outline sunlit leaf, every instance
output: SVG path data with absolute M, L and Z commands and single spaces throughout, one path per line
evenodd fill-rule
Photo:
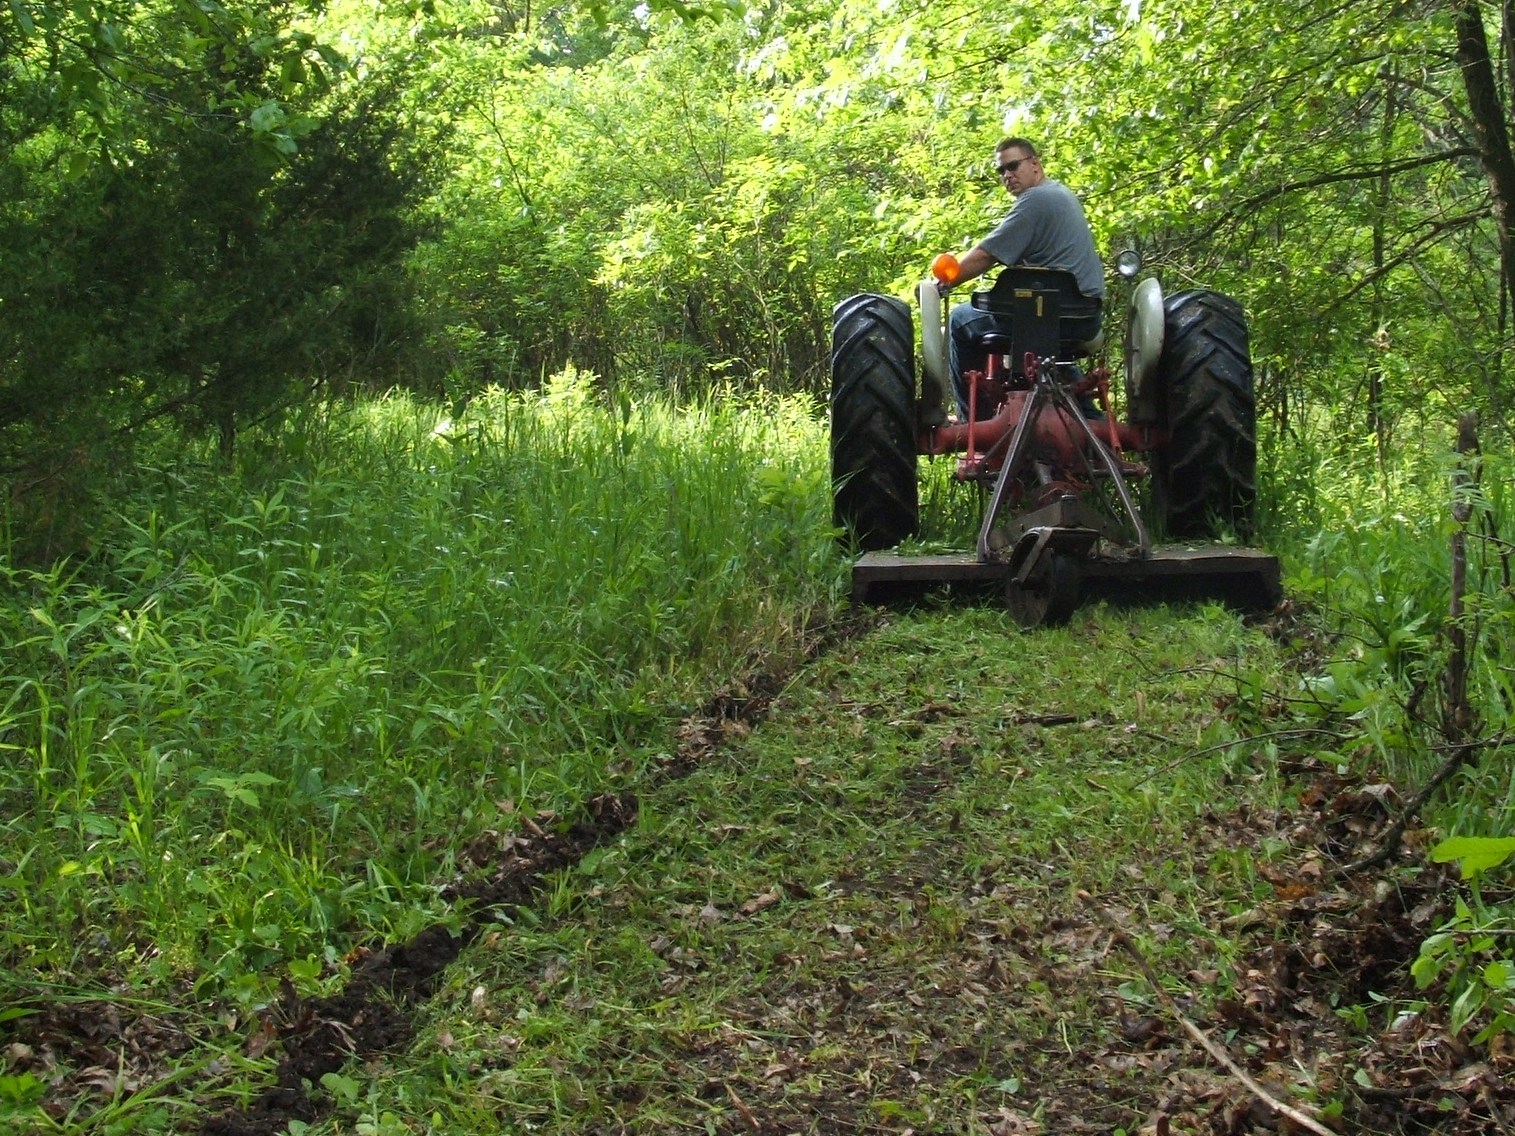
M 1461 873 L 1463 878 L 1468 879 L 1504 863 L 1515 851 L 1515 838 L 1461 836 L 1444 839 L 1432 847 L 1429 854 L 1433 861 L 1442 863 L 1458 860 L 1462 860 Z

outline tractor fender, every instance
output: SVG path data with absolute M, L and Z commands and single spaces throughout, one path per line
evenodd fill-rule
M 944 329 L 942 300 L 934 280 L 925 280 L 918 285 L 917 296 L 921 317 L 922 362 L 926 387 L 923 391 L 923 402 L 944 408 L 952 404 L 948 375 L 948 361 L 947 342 Z M 932 386 L 939 398 L 933 398 Z
M 1127 321 L 1125 341 L 1125 383 L 1129 419 L 1134 423 L 1157 424 L 1162 412 L 1162 399 L 1157 380 L 1157 365 L 1163 348 L 1165 322 L 1162 288 L 1155 278 L 1149 277 L 1140 282 L 1133 291 Z

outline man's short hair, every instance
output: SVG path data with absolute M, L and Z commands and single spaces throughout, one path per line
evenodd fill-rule
M 1027 139 L 1015 136 L 1005 138 L 999 142 L 995 149 L 996 156 L 1010 148 L 1019 148 L 1025 150 L 1027 158 L 1038 158 L 1039 154 L 1033 143 Z

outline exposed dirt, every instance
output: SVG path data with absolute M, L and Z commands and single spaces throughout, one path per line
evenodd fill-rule
M 470 901 L 471 921 L 459 935 L 442 926 L 429 927 L 407 943 L 375 951 L 362 960 L 344 991 L 334 997 L 301 1001 L 290 991 L 270 1021 L 282 1053 L 275 1086 L 265 1091 L 249 1108 L 210 1119 L 201 1130 L 209 1136 L 247 1136 L 285 1132 L 290 1120 L 313 1121 L 319 1113 L 305 1086 L 318 1084 L 323 1074 L 337 1072 L 348 1060 L 401 1049 L 413 1036 L 409 1012 L 432 994 L 438 977 L 494 914 L 534 903 L 544 876 L 577 862 L 595 846 L 626 829 L 635 819 L 636 805 L 633 797 L 606 795 L 590 800 L 585 815 L 560 833 L 542 828 L 553 819 L 539 816 L 530 822 L 530 834 L 505 841 L 491 873 L 452 890 L 449 899 Z
M 1508 1133 L 1515 1111 L 1514 1063 L 1500 1056 L 1477 1062 L 1436 1012 L 1409 1010 L 1425 992 L 1415 990 L 1409 971 L 1422 942 L 1449 915 L 1456 884 L 1449 873 L 1388 871 L 1335 878 L 1331 869 L 1360 855 L 1391 822 L 1395 796 L 1386 784 L 1362 785 L 1311 763 L 1292 772 L 1308 782 L 1293 835 L 1310 853 L 1270 879 L 1275 897 L 1249 914 L 1243 923 L 1263 930 L 1236 969 L 1244 977 L 1233 998 L 1217 1000 L 1202 1025 L 1265 1091 L 1309 1080 L 1321 1098 L 1340 1097 L 1345 1107 L 1332 1129 L 1366 1133 Z M 1207 1089 L 1196 1098 L 1178 1091 L 1156 1104 L 1153 1129 L 1227 1133 L 1304 1130 L 1279 1116 L 1240 1077 L 1210 1075 Z M 1406 1006 L 1388 1029 L 1374 1036 L 1350 1022 L 1350 1008 L 1377 1003 Z M 1193 1065 L 1219 1072 L 1219 1066 L 1181 1034 L 1174 1039 L 1191 1050 Z
M 1275 896 L 1239 922 L 1237 940 L 1247 946 L 1235 969 L 1245 977 L 1234 996 L 1202 1010 L 1179 1004 L 1137 1012 L 1112 1004 L 1110 1040 L 1076 1054 L 1047 1049 L 1035 1062 L 1058 1065 L 1057 1081 L 1079 1100 L 1034 1119 L 1007 1109 L 985 1126 L 992 1135 L 1102 1131 L 1096 1104 L 1120 1076 L 1134 1068 L 1151 1094 L 1145 1133 L 1194 1132 L 1218 1136 L 1307 1130 L 1275 1112 L 1261 1094 L 1307 1080 L 1345 1107 L 1325 1122 L 1334 1131 L 1459 1136 L 1515 1132 L 1515 1056 L 1503 1050 L 1475 1057 L 1432 1012 L 1404 1013 L 1375 1038 L 1337 1012 L 1375 1000 L 1415 1000 L 1407 973 L 1423 939 L 1446 918 L 1453 883 L 1442 875 L 1405 873 L 1400 865 L 1342 880 L 1332 870 L 1363 852 L 1392 820 L 1397 802 L 1389 786 L 1356 783 L 1308 762 L 1288 771 L 1305 789 L 1289 843 L 1310 852 L 1271 879 Z M 247 1107 L 212 1117 L 201 1130 L 209 1136 L 271 1136 L 322 1114 L 307 1088 L 353 1059 L 402 1050 L 413 1036 L 412 1013 L 433 993 L 446 969 L 498 912 L 538 904 L 544 879 L 634 824 L 638 802 L 630 794 L 595 797 L 573 821 L 538 814 L 514 832 L 477 840 L 461 857 L 475 869 L 448 896 L 468 904 L 460 934 L 440 926 L 358 958 L 346 989 L 332 997 L 302 1001 L 292 989 L 261 1021 L 247 1049 L 280 1054 L 275 1082 Z M 202 1037 L 226 1027 L 160 1008 L 131 1011 L 124 1003 L 59 1002 L 14 1025 L 8 1052 L 13 1069 L 69 1069 L 77 1090 L 117 1092 L 151 1082 Z M 1007 967 L 1049 968 L 1049 942 L 1098 958 L 1135 950 L 1116 917 L 1091 907 L 1087 919 L 1024 928 L 1023 937 L 981 945 L 943 997 L 966 998 L 1011 981 Z M 714 696 L 681 727 L 679 748 L 652 781 L 678 779 L 714 757 L 761 718 L 789 676 L 766 673 Z M 709 1078 L 696 1094 L 730 1094 L 740 1119 L 730 1131 L 780 1134 L 797 1118 L 756 1112 L 735 1096 L 716 1050 L 692 1056 Z M 867 1019 L 868 1006 L 919 998 L 910 984 L 862 998 L 844 983 L 796 1011 Z M 877 1130 L 877 1116 L 851 1094 L 812 1099 L 809 1122 L 837 1132 Z M 1263 838 L 1277 819 L 1214 815 L 1196 842 L 1235 846 Z M 1190 1025 L 1217 1041 L 1255 1083 L 1221 1067 L 1196 1041 Z M 936 1074 L 973 1071 L 974 1052 L 928 1053 Z M 866 628 L 862 623 L 832 628 L 812 644 L 811 656 Z M 772 1068 L 780 1071 L 788 1057 L 776 1052 Z
M 1422 941 L 1446 918 L 1455 883 L 1441 871 L 1333 879 L 1330 869 L 1359 855 L 1390 818 L 1393 796 L 1384 785 L 1357 785 L 1316 763 L 1293 770 L 1306 788 L 1303 812 L 1211 815 L 1192 840 L 1204 850 L 1253 846 L 1286 832 L 1298 858 L 1268 869 L 1272 897 L 1233 921 L 1238 983 L 1233 996 L 1136 1007 L 1115 998 L 1079 1017 L 1080 990 L 1110 987 L 1109 974 L 1147 966 L 1134 942 L 1140 935 L 1179 935 L 1178 929 L 1132 925 L 1132 912 L 1086 895 L 1084 909 L 1051 917 L 1037 908 L 1034 886 L 988 875 L 971 886 L 984 900 L 1006 895 L 1017 918 L 974 924 L 913 956 L 915 967 L 897 968 L 873 960 L 887 951 L 857 928 L 838 928 L 832 978 L 799 980 L 777 959 L 774 973 L 722 1007 L 732 1030 L 702 1039 L 669 1073 L 678 1083 L 700 1085 L 699 1097 L 737 1110 L 718 1131 L 736 1133 L 935 1131 L 880 1113 L 881 1103 L 929 1099 L 929 1090 L 981 1076 L 987 1051 L 1019 1074 L 1014 1096 L 1042 1102 L 1036 1112 L 981 1103 L 975 1119 L 990 1136 L 1134 1133 L 1245 1136 L 1310 1130 L 1280 1115 L 1269 1102 L 1313 1098 L 1309 1113 L 1332 1132 L 1385 1134 L 1506 1134 L 1515 1118 L 1514 1060 L 1501 1053 L 1477 1061 L 1434 1011 L 1408 1009 L 1420 995 L 1407 976 Z M 932 939 L 922 878 L 866 879 L 844 872 L 836 889 L 868 898 L 908 940 Z M 1376 1037 L 1337 1012 L 1392 1002 L 1406 1008 Z M 925 805 L 937 791 L 934 768 L 886 793 L 899 809 Z M 701 958 L 670 955 L 669 991 L 700 977 Z M 1195 991 L 1217 981 L 1217 974 L 1151 975 L 1151 989 L 1173 982 Z M 1195 1037 L 1201 1030 L 1236 1066 L 1225 1068 Z M 1133 1106 L 1147 1114 L 1140 1128 L 1130 1127 Z M 921 863 L 924 879 L 941 866 Z
M 272 1019 L 272 1031 L 284 1054 L 278 1068 L 277 1083 L 248 1108 L 212 1118 L 201 1130 L 207 1136 L 269 1136 L 286 1131 L 289 1120 L 314 1121 L 320 1111 L 305 1089 L 353 1059 L 401 1049 L 412 1037 L 410 1011 L 432 994 L 438 977 L 470 941 L 503 911 L 536 903 L 544 877 L 574 863 L 633 824 L 637 813 L 634 795 L 605 795 L 591 800 L 584 815 L 563 832 L 553 831 L 551 815 L 522 818 L 522 830 L 476 840 L 459 859 L 474 868 L 467 881 L 443 893 L 447 900 L 466 901 L 471 920 L 460 935 L 440 926 L 429 928 L 408 943 L 376 951 L 358 967 L 344 992 L 332 998 L 301 1002 L 290 991 Z M 655 782 L 684 776 L 718 751 L 732 727 L 745 730 L 762 717 L 786 676 L 764 673 L 715 695 L 681 725 L 678 750 L 653 778 Z
M 1422 995 L 1408 977 L 1421 943 L 1447 916 L 1456 883 L 1442 870 L 1405 872 L 1410 856 L 1385 872 L 1335 880 L 1331 868 L 1358 858 L 1390 821 L 1395 797 L 1385 784 L 1358 784 L 1309 761 L 1291 770 L 1304 789 L 1301 810 L 1211 814 L 1191 838 L 1199 850 L 1251 847 L 1286 836 L 1294 857 L 1265 868 L 1272 895 L 1228 927 L 1237 946 L 1235 995 L 1217 1000 L 1180 996 L 1165 1006 L 1125 1004 L 1115 997 L 1088 1011 L 1078 1009 L 1088 989 L 1110 989 L 1109 975 L 1146 965 L 1134 940 L 1183 932 L 1136 922 L 1118 896 L 1084 897 L 1084 909 L 1050 916 L 1038 904 L 1037 864 L 1026 864 L 1024 881 L 988 875 L 968 885 L 978 897 L 1016 915 L 962 926 L 943 944 L 923 906 L 944 865 L 920 862 L 919 876 L 878 879 L 842 872 L 835 889 L 866 899 L 903 938 L 925 944 L 903 968 L 881 962 L 890 931 L 838 928 L 833 964 L 819 970 L 775 959 L 773 973 L 722 1006 L 730 1031 L 703 1038 L 667 1072 L 677 1083 L 701 1085 L 700 1098 L 737 1111 L 715 1129 L 724 1133 L 937 1132 L 879 1110 L 982 1076 L 987 1051 L 1018 1074 L 1014 1097 L 1041 1102 L 1035 1111 L 980 1101 L 974 1129 L 994 1136 L 1096 1134 L 1243 1136 L 1310 1130 L 1277 1113 L 1269 1101 L 1312 1100 L 1305 1114 L 1335 1133 L 1506 1135 L 1515 1121 L 1514 1059 L 1500 1052 L 1476 1060 L 1436 1011 L 1409 1009 Z M 940 789 L 942 768 L 924 764 L 916 776 L 881 790 L 891 809 L 923 812 Z M 668 992 L 699 980 L 704 960 L 675 951 L 669 957 Z M 1349 1017 L 1354 1007 L 1404 1006 L 1389 1028 L 1375 1035 Z M 1149 975 L 1152 990 L 1172 984 L 1203 992 L 1219 975 L 1194 971 L 1184 975 Z M 1198 1030 L 1236 1065 L 1226 1068 L 1195 1038 Z M 757 896 L 742 911 L 759 910 L 770 896 Z M 1133 1107 L 1146 1113 L 1140 1128 L 1130 1125 Z

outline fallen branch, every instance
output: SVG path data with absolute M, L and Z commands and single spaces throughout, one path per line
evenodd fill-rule
M 1386 862 L 1397 850 L 1407 827 L 1437 790 L 1472 758 L 1481 748 L 1501 746 L 1506 736 L 1502 733 L 1493 738 L 1467 742 L 1450 747 L 1452 752 L 1433 776 L 1405 806 L 1387 830 L 1374 852 L 1356 861 L 1332 870 L 1330 874 L 1337 878 L 1353 874 Z
M 1250 1092 L 1275 1112 L 1318 1136 L 1339 1136 L 1307 1113 L 1274 1097 L 1233 1060 L 1227 1051 L 1190 1020 L 1166 989 L 1145 957 L 1128 934 L 1115 925 L 1104 911 L 1094 908 L 1096 914 L 1111 932 L 1115 941 L 1133 960 L 1159 999 L 1182 1028 Z
M 1279 739 L 1323 735 L 1340 740 L 1346 736 L 1340 731 L 1317 727 L 1293 727 L 1240 737 L 1199 748 L 1185 753 L 1164 765 L 1152 770 L 1128 785 L 1127 789 L 1135 789 L 1171 771 L 1186 762 L 1208 754 L 1250 744 Z M 1140 735 L 1174 745 L 1178 744 L 1171 739 L 1145 731 L 1139 731 Z
M 1011 720 L 1014 725 L 1024 725 L 1053 726 L 1075 724 L 1082 720 L 1078 715 L 1067 713 L 1048 713 L 1046 714 L 1018 714 L 1013 716 Z

